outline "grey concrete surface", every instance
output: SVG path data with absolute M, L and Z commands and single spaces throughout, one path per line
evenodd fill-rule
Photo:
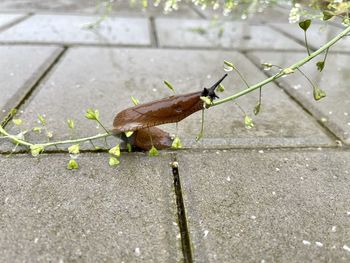
M 44 0 L 46 1 L 38 0 L 2 0 L 0 3 L 0 10 L 9 12 L 10 11 L 19 11 L 17 10 L 24 11 L 37 12 L 43 11 L 68 12 L 76 11 L 83 12 L 92 12 L 96 7 L 96 0 Z
M 93 30 L 85 28 L 99 20 L 99 16 L 56 15 L 35 15 L 1 33 L 0 34 L 0 42 L 19 43 L 43 43 L 66 44 L 104 44 L 137 45 L 146 46 L 151 44 L 150 36 L 149 23 L 146 18 L 108 18 L 102 22 L 100 26 Z
M 20 116 L 25 122 L 21 129 L 30 129 L 37 125 L 37 113 L 46 115 L 48 129 L 53 131 L 55 140 L 68 138 L 72 135 L 65 122 L 69 118 L 73 118 L 76 123 L 76 133 L 81 137 L 104 132 L 100 128 L 96 129 L 97 124 L 84 118 L 86 108 L 96 108 L 100 110 L 101 120 L 107 128 L 111 128 L 114 116 L 120 111 L 133 105 L 130 97 L 134 96 L 143 103 L 168 96 L 173 93 L 163 83 L 164 78 L 171 82 L 179 94 L 196 91 L 210 86 L 225 73 L 221 69 L 224 59 L 235 62 L 242 73 L 247 76 L 250 83 L 255 83 L 266 78 L 259 70 L 241 54 L 234 52 L 133 49 L 83 48 L 73 48 L 68 51 L 42 85 L 37 89 L 30 102 L 21 108 L 24 112 Z M 252 111 L 258 100 L 258 93 L 243 97 L 237 100 L 240 104 L 255 121 L 255 127 L 249 130 L 244 127 L 244 115 L 236 105 L 232 103 L 225 104 L 209 109 L 205 114 L 205 132 L 203 140 L 196 144 L 195 138 L 200 129 L 201 113 L 196 113 L 179 123 L 178 128 L 185 147 L 208 148 L 212 147 L 283 146 L 328 146 L 334 144 L 318 125 L 299 107 L 285 95 L 283 91 L 272 84 L 267 86 L 263 93 L 263 103 L 260 114 L 254 118 Z M 224 97 L 244 89 L 244 84 L 233 72 L 224 82 L 226 89 L 225 93 L 218 96 Z M 176 133 L 175 124 L 159 126 L 171 133 Z M 31 134 L 27 137 L 33 141 L 42 141 L 44 136 Z M 7 151 L 14 147 L 4 142 L 0 148 Z M 14 133 L 19 132 L 18 128 L 10 129 Z M 88 143 L 86 147 L 93 148 Z M 54 97 L 56 102 L 51 103 Z
M 9 25 L 17 21 L 23 17 L 25 16 L 22 14 L 0 14 L 0 30 Z
M 26 95 L 35 83 L 38 80 L 59 54 L 62 50 L 62 48 L 53 46 L 48 47 L 36 46 L 0 46 L 0 69 L 1 67 L 0 76 L 0 119 L 2 120 L 9 111 L 11 109 L 18 106 L 17 105 Z
M 326 92 L 326 97 L 318 102 L 313 99 L 313 92 L 312 88 L 306 79 L 298 72 L 289 77 L 278 80 L 284 88 L 315 116 L 318 120 L 322 122 L 338 137 L 346 143 L 350 145 L 350 103 L 349 84 L 350 71 L 347 65 L 350 60 L 350 55 L 329 52 L 324 69 L 321 73 L 317 70 L 316 62 L 322 60 L 323 56 L 319 57 L 305 65 L 302 69 L 307 75 L 312 80 L 322 89 Z M 286 52 L 282 53 L 274 52 L 253 52 L 249 54 L 257 64 L 267 62 L 285 67 L 292 64 L 296 61 L 305 57 L 305 53 Z M 273 71 L 268 71 L 268 73 L 273 74 Z
M 192 20 L 188 19 L 184 20 L 168 18 L 158 18 L 156 21 L 156 27 L 160 46 L 165 47 L 180 47 L 213 48 L 226 48 L 243 50 L 258 49 L 301 50 L 304 48 L 301 45 L 272 29 L 267 26 L 259 25 L 251 25 L 247 22 L 216 22 L 205 20 Z
M 105 10 L 102 4 L 100 7 L 97 0 L 44 0 L 46 1 L 38 0 L 2 0 L 0 3 L 0 11 L 5 12 L 16 12 L 21 11 L 25 12 L 46 13 L 62 13 L 91 14 L 102 15 Z M 130 0 L 113 0 L 111 13 L 114 15 L 119 15 L 131 17 L 134 16 L 164 16 L 163 3 L 159 3 L 161 8 L 154 7 L 151 3 L 145 10 L 142 6 L 140 1 L 136 1 L 135 5 L 130 5 Z M 199 18 L 199 15 L 185 3 L 178 3 L 179 8 L 174 12 L 167 13 L 165 16 L 189 18 Z
M 8 156 L 14 145 L 0 137 L 0 262 L 180 262 L 192 251 L 195 262 L 350 262 L 350 219 L 349 195 L 350 157 L 348 144 L 336 148 L 338 137 L 347 143 L 348 129 L 347 56 L 330 54 L 323 74 L 316 74 L 314 63 L 305 68 L 327 93 L 327 98 L 316 104 L 311 99 L 311 88 L 296 74 L 280 80 L 281 89 L 273 83 L 263 88 L 261 113 L 254 117 L 253 109 L 258 100 L 258 91 L 237 99 L 238 104 L 254 119 L 255 128 L 247 129 L 243 125 L 244 113 L 232 102 L 206 110 L 204 138 L 199 142 L 194 142 L 201 125 L 201 113 L 197 113 L 178 124 L 178 133 L 186 149 L 177 152 L 182 188 L 174 192 L 174 179 L 169 166 L 173 152 L 164 150 L 159 158 L 150 158 L 143 153 L 122 154 L 120 166 L 113 168 L 108 166 L 108 154 L 93 152 L 78 156 L 79 171 L 69 171 L 65 168 L 71 156 L 46 150 L 46 154 L 36 159 L 16 152 Z M 37 114 L 45 115 L 47 130 L 53 132 L 53 140 L 81 137 L 104 132 L 96 123 L 85 119 L 86 108 L 99 109 L 101 121 L 110 129 L 116 113 L 132 105 L 131 96 L 145 102 L 173 95 L 162 80 L 169 80 L 179 94 L 201 90 L 210 86 L 225 73 L 222 68 L 224 59 L 233 62 L 252 85 L 268 77 L 257 65 L 262 61 L 285 65 L 294 62 L 306 53 L 300 38 L 281 33 L 259 22 L 279 22 L 287 14 L 268 10 L 268 17 L 257 15 L 247 22 L 217 22 L 198 19 L 200 13 L 185 5 L 180 6 L 180 12 L 171 14 L 172 18 L 162 18 L 162 10 L 151 8 L 146 11 L 131 9 L 126 1 L 118 0 L 110 18 L 103 22 L 99 31 L 87 31 L 82 26 L 98 20 L 101 14 L 96 8 L 94 0 L 2 0 L 0 4 L 0 21 L 10 14 L 33 12 L 33 16 L 16 24 L 7 24 L 0 31 L 0 94 L 1 110 L 18 104 L 46 69 L 50 69 L 23 102 L 16 117 L 25 121 L 21 127 L 14 127 L 12 121 L 5 127 L 13 134 L 39 126 Z M 222 98 L 243 90 L 245 86 L 234 71 L 224 82 L 225 92 L 217 94 Z M 44 129 L 41 134 L 27 132 L 26 139 L 36 142 L 47 141 Z M 73 134 L 66 125 L 67 118 L 73 118 L 76 128 Z M 176 133 L 175 123 L 160 127 L 171 133 Z M 182 194 L 187 214 L 187 219 L 180 208 Z M 121 141 L 112 137 L 108 142 L 110 148 Z M 190 247 L 183 246 L 186 234 L 190 236 Z M 68 50 L 54 61 L 63 46 Z M 92 150 L 92 146 L 87 142 L 80 148 Z M 252 51 L 244 54 L 236 53 L 233 49 Z M 103 140 L 93 143 L 105 148 Z M 188 233 L 184 228 L 184 221 L 190 226 Z M 155 27 L 152 22 L 149 16 L 155 17 Z M 312 44 L 327 40 L 319 38 Z
M 243 10 L 236 9 L 236 11 L 229 14 L 225 16 L 222 8 L 214 10 L 211 8 L 207 8 L 204 10 L 198 7 L 198 11 L 203 14 L 206 19 L 216 19 L 231 21 L 235 20 L 238 21 L 246 20 L 253 24 L 257 24 L 273 22 L 284 22 L 284 23 L 288 22 L 289 13 L 287 9 L 281 8 L 278 5 L 273 7 L 269 7 L 265 9 L 259 11 L 255 13 L 246 14 L 241 11 Z
M 307 37 L 308 43 L 310 48 L 317 49 L 329 41 L 343 30 L 338 27 L 333 26 L 328 23 L 315 22 L 311 24 L 311 25 L 307 31 Z M 298 24 L 278 23 L 271 23 L 270 25 L 274 28 L 279 30 L 283 32 L 289 36 L 298 40 L 302 43 L 304 43 L 304 31 L 300 28 Z M 345 37 L 332 47 L 332 50 L 335 51 L 350 52 L 350 41 L 349 37 Z
M 350 152 L 308 150 L 304 151 L 280 150 L 260 152 L 250 150 L 248 151 L 219 151 L 182 153 L 178 155 L 184 200 L 195 262 L 348 262 L 350 258 L 350 222 L 349 217 L 350 211 L 348 190 L 350 186 Z
M 79 157 L 80 171 L 67 171 L 66 166 L 70 155 L 58 155 L 42 156 L 39 160 L 26 156 L 0 157 L 0 256 L 2 262 L 180 262 L 182 257 L 177 222 L 176 205 L 173 186 L 173 178 L 169 164 L 170 158 L 166 155 L 155 158 L 134 154 L 121 157 L 121 165 L 116 168 L 108 167 L 108 154 L 84 154 Z

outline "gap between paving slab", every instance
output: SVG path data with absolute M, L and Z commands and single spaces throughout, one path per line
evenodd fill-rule
M 31 16 L 31 14 L 4 14 L 0 13 L 0 32 L 5 30 L 23 21 Z
M 40 63 L 42 64 L 32 66 L 36 71 L 27 73 L 29 69 L 21 73 L 24 67 L 28 67 L 34 63 L 41 60 L 41 56 L 36 59 L 32 58 L 35 62 L 27 61 L 28 65 L 23 65 L 22 69 L 18 68 L 10 68 L 13 64 L 17 67 L 23 63 L 24 57 L 28 60 L 26 52 L 33 52 L 29 55 L 29 60 L 34 53 L 35 55 L 35 51 L 39 46 L 20 46 L 12 47 L 0 46 L 0 50 L 13 49 L 10 51 L 24 52 L 23 57 L 18 58 L 9 56 L 9 60 L 11 65 L 2 71 L 5 85 L 5 89 L 11 90 L 11 95 L 3 102 L 1 104 L 0 120 L 2 121 L 7 115 L 10 109 L 16 108 L 18 109 L 30 96 L 33 91 L 40 83 L 44 79 L 47 74 L 62 56 L 65 50 L 65 49 L 57 46 L 46 48 L 49 54 L 45 54 L 41 49 L 39 53 L 46 59 Z M 8 86 L 8 81 L 4 79 L 10 77 L 11 78 L 16 77 L 17 82 L 13 83 L 9 81 L 10 84 L 15 86 Z M 19 74 L 11 77 L 11 74 L 15 74 L 12 70 Z M 23 79 L 22 83 L 17 81 Z M 3 92 L 6 92 L 4 89 Z

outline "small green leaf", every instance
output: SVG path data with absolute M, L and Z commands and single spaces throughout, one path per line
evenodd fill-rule
M 244 119 L 245 127 L 248 129 L 250 129 L 254 127 L 254 124 L 252 118 L 247 115 L 246 115 Z
M 12 121 L 15 125 L 19 126 L 23 124 L 23 123 L 22 119 L 13 119 Z
M 207 105 L 211 105 L 212 103 L 211 99 L 208 97 L 200 96 L 200 99 Z
M 259 101 L 254 108 L 254 112 L 253 110 L 254 114 L 254 115 L 258 115 L 260 111 L 261 107 L 261 103 Z
M 119 157 L 120 155 L 120 146 L 119 144 L 109 150 L 109 153 L 115 156 Z
M 43 116 L 43 115 L 38 114 L 38 119 L 40 123 L 44 126 L 46 125 L 46 121 L 44 117 Z
M 307 30 L 310 26 L 311 25 L 311 21 L 312 20 L 309 19 L 299 22 L 299 27 L 303 29 L 304 31 L 308 31 Z
M 168 88 L 174 92 L 174 95 L 176 93 L 174 88 L 171 83 L 165 80 L 164 79 L 164 83 Z
M 31 130 L 34 132 L 41 133 L 42 128 L 40 127 L 35 127 Z
M 153 146 L 152 147 L 149 151 L 149 156 L 153 157 L 154 156 L 158 156 L 159 154 L 158 150 Z
M 77 160 L 71 159 L 70 160 L 67 166 L 67 169 L 71 170 L 75 169 L 74 170 L 79 168 L 79 166 L 77 162 L 75 161 Z
M 92 120 L 99 120 L 99 112 L 98 110 L 90 109 L 92 108 L 88 109 L 85 115 L 86 118 Z
M 326 21 L 332 18 L 335 14 L 333 12 L 329 11 L 324 11 L 323 14 L 323 20 Z
M 182 148 L 182 144 L 180 139 L 179 136 L 176 136 L 172 143 L 172 148 L 174 149 L 178 149 Z
M 78 144 L 73 144 L 75 145 L 71 145 L 68 149 L 69 153 L 72 154 L 79 154 L 80 150 L 80 145 Z
M 350 18 L 344 18 L 342 22 L 343 25 L 348 26 L 350 25 Z
M 323 61 L 319 61 L 316 63 L 317 69 L 321 72 L 324 68 L 325 62 Z
M 263 63 L 260 65 L 262 65 L 264 70 L 267 71 L 269 70 L 274 66 L 270 63 Z
M 287 75 L 294 73 L 294 70 L 291 68 L 285 68 L 284 70 L 283 68 L 283 73 Z
M 109 160 L 109 164 L 112 168 L 112 166 L 116 166 L 119 165 L 120 161 L 115 157 L 110 157 Z
M 313 92 L 314 99 L 317 101 L 325 97 L 326 97 L 326 93 L 321 89 L 317 87 L 314 87 Z
M 132 145 L 129 143 L 127 143 L 127 148 L 129 153 L 132 152 Z
M 37 157 L 38 155 L 44 151 L 44 147 L 41 145 L 37 144 L 35 145 L 31 145 L 30 147 L 31 153 L 33 157 Z
M 235 67 L 234 64 L 228 61 L 224 60 L 224 70 L 228 72 L 228 71 L 232 71 Z
M 125 132 L 126 137 L 130 137 L 134 132 L 132 131 L 129 131 Z
M 70 129 L 74 129 L 75 125 L 74 121 L 71 119 L 67 119 L 67 124 Z
M 220 92 L 224 92 L 225 90 L 225 88 L 223 84 L 219 84 L 218 88 L 217 86 L 217 91 Z
M 133 103 L 135 106 L 139 104 L 139 100 L 132 96 L 131 95 L 131 99 Z

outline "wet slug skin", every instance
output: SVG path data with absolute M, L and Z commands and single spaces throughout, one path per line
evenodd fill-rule
M 212 100 L 219 97 L 215 94 L 215 90 L 228 74 L 226 74 L 209 89 L 205 88 L 202 91 L 179 95 L 172 96 L 158 100 L 128 108 L 118 113 L 115 118 L 113 124 L 113 132 L 116 134 L 129 131 L 135 131 L 167 123 L 175 123 L 180 121 L 192 114 L 202 109 L 204 104 L 200 97 L 203 96 L 208 97 Z

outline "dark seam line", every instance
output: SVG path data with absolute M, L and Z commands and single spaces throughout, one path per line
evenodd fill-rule
M 261 150 L 278 151 L 284 151 L 288 150 L 292 151 L 305 150 L 315 150 L 319 151 L 319 147 L 326 151 L 329 150 L 335 150 L 339 152 L 348 152 L 350 149 L 350 145 L 344 144 L 341 147 L 336 145 L 330 146 L 298 146 L 294 147 L 290 146 L 282 147 L 276 147 L 272 146 L 268 147 L 261 146 L 243 147 L 222 148 L 218 147 L 210 148 L 182 148 L 180 153 L 193 152 L 203 152 L 203 150 L 210 151 L 224 150 L 229 151 L 245 151 L 258 150 L 263 149 Z M 19 150 L 15 152 L 7 151 L 0 151 L 0 155 L 6 155 L 10 154 L 14 156 L 18 156 L 26 154 L 29 157 L 31 157 L 28 150 Z M 42 153 L 45 155 L 68 154 L 67 150 L 49 150 Z M 91 150 L 87 149 L 88 150 L 82 150 L 79 152 L 88 154 L 91 153 L 108 153 L 108 149 Z M 128 153 L 127 149 L 121 149 L 121 153 L 122 152 Z M 144 151 L 132 151 L 135 153 L 141 153 Z M 181 150 L 177 150 L 178 153 Z
M 31 17 L 33 15 L 31 13 L 24 15 L 24 16 L 14 20 L 15 21 L 13 21 L 9 23 L 4 25 L 5 26 L 0 27 L 0 32 L 4 31 L 18 24 Z
M 345 143 L 342 139 L 337 136 L 329 127 L 325 126 L 323 122 L 316 117 L 308 108 L 291 93 L 290 94 L 289 89 L 284 87 L 285 83 L 282 84 L 278 82 L 278 80 L 277 79 L 272 82 L 275 84 L 286 93 L 287 96 L 293 101 L 308 115 L 319 124 L 322 129 L 323 127 L 323 131 L 332 141 L 338 140 L 344 143 Z M 254 59 L 252 59 L 250 54 L 248 53 L 244 55 L 260 70 L 260 72 L 264 73 L 266 77 L 272 77 L 266 71 L 262 71 L 256 63 Z
M 194 6 L 192 5 L 194 4 L 187 3 L 187 6 L 193 11 L 201 18 L 204 19 L 208 19 L 208 17 L 197 8 Z
M 343 149 L 350 149 L 350 145 L 344 143 L 341 147 L 337 145 L 308 145 L 302 146 L 298 145 L 294 146 L 272 146 L 274 145 L 266 146 L 258 146 L 254 145 L 250 146 L 243 146 L 221 147 L 220 146 L 209 148 L 189 148 L 183 147 L 180 151 L 186 152 L 187 150 L 196 151 L 201 151 L 206 150 L 210 151 L 215 150 L 252 150 L 257 149 L 280 150 L 293 150 L 304 149 L 317 150 L 321 147 L 323 149 L 336 149 L 334 150 Z M 29 154 L 28 150 L 19 150 L 12 152 L 8 150 L 2 151 L 0 149 L 0 155 L 5 155 L 11 153 L 12 155 Z M 110 149 L 101 149 L 97 150 L 88 149 L 79 151 L 82 153 L 107 153 Z M 44 154 L 68 154 L 68 150 L 47 150 Z M 121 149 L 121 152 L 128 152 L 128 149 Z M 144 152 L 141 150 L 139 151 L 135 150 L 132 152 Z M 54 147 L 53 145 L 49 147 Z
M 159 43 L 158 38 L 156 26 L 155 22 L 155 18 L 152 16 L 149 17 L 150 30 L 152 46 L 156 48 L 158 48 L 159 47 Z
M 181 241 L 182 249 L 184 260 L 185 263 L 191 263 L 193 262 L 190 238 L 187 224 L 185 207 L 184 204 L 181 185 L 178 167 L 177 165 L 173 165 L 172 168 L 172 172 L 174 179 L 174 184 L 176 199 L 177 209 L 179 228 L 181 237 Z M 176 155 L 174 155 L 173 158 L 173 162 L 176 162 Z
M 1 41 L 0 45 L 14 45 L 12 46 L 21 45 L 32 45 L 43 46 L 41 45 L 48 46 L 53 45 L 58 46 L 56 45 L 62 46 L 68 48 L 77 48 L 81 47 L 94 48 L 98 47 L 103 48 L 108 48 L 131 49 L 146 49 L 155 50 L 156 48 L 149 45 L 124 44 L 119 44 L 97 43 L 71 43 L 49 42 L 45 42 L 25 41 L 21 42 Z M 180 47 L 182 46 L 163 46 L 158 44 L 158 49 L 167 50 L 174 50 L 197 51 L 227 51 L 248 52 L 259 51 L 268 52 L 272 50 L 268 48 L 235 48 L 215 46 L 211 47 L 189 46 Z M 302 52 L 304 49 L 281 49 L 277 48 L 272 51 L 275 52 Z M 334 51 L 334 52 L 343 54 L 350 54 L 350 51 Z
M 32 94 L 36 88 L 40 85 L 41 81 L 45 78 L 52 69 L 58 62 L 61 58 L 67 49 L 68 48 L 63 48 L 53 61 L 51 63 L 42 74 L 30 88 L 25 95 L 14 107 L 14 108 L 19 109 L 28 99 Z M 5 127 L 8 123 L 8 122 L 12 120 L 12 118 L 16 115 L 11 116 L 9 113 L 4 119 L 5 119 L 4 123 L 1 123 L 2 127 Z

